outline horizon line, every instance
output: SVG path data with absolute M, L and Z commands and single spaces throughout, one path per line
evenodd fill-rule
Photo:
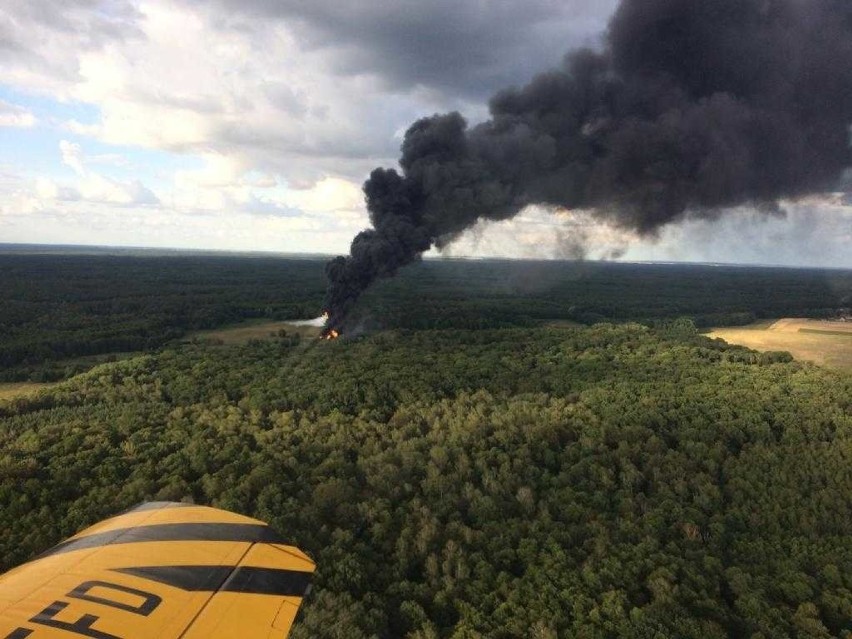
M 0 254 L 25 253 L 25 249 L 31 249 L 35 252 L 41 251 L 58 254 L 64 249 L 81 253 L 88 250 L 103 253 L 113 251 L 121 253 L 137 251 L 151 253 L 224 255 L 222 256 L 292 257 L 304 259 L 332 259 L 341 253 L 303 252 L 292 252 L 257 249 L 236 249 L 150 246 L 136 245 L 74 244 L 18 242 L 0 242 Z M 430 261 L 468 261 L 475 262 L 492 261 L 515 262 L 552 262 L 639 265 L 669 265 L 753 268 L 768 268 L 814 270 L 832 270 L 847 271 L 852 270 L 852 266 L 823 266 L 741 262 L 669 260 L 571 259 L 564 258 L 495 256 L 441 255 L 424 255 L 422 259 Z

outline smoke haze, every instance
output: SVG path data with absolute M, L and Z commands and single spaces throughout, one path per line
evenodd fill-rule
M 490 100 L 491 119 L 471 128 L 457 112 L 415 121 L 404 137 L 399 170 L 376 168 L 363 186 L 372 227 L 354 237 L 349 257 L 338 257 L 327 266 L 329 327 L 339 327 L 362 291 L 378 278 L 391 276 L 431 247 L 444 247 L 479 220 L 504 220 L 531 204 L 567 209 L 587 209 L 599 220 L 643 236 L 654 236 L 666 225 L 686 219 L 715 219 L 734 207 L 749 206 L 770 212 L 778 210 L 778 201 L 833 189 L 850 162 L 850 123 L 852 119 L 852 4 L 842 0 L 623 0 L 611 21 L 603 51 L 579 50 L 567 55 L 561 67 L 535 77 L 526 87 L 503 90 Z M 559 239 L 581 253 L 582 240 Z

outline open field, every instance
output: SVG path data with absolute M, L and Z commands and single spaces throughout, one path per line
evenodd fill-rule
M 741 345 L 761 351 L 789 351 L 795 358 L 835 368 L 852 370 L 852 323 L 835 322 L 793 318 L 786 318 L 768 324 L 764 322 L 746 327 L 715 329 L 707 335 L 713 338 L 720 338 L 730 343 Z
M 18 382 L 20 383 L 0 383 L 0 400 L 5 400 L 24 395 L 29 395 L 41 390 L 57 385 L 53 383 Z
M 226 345 L 245 344 L 252 340 L 267 340 L 279 337 L 279 331 L 286 331 L 287 335 L 299 334 L 303 338 L 317 338 L 321 331 L 320 327 L 284 321 L 261 321 L 241 324 L 214 330 L 195 332 L 189 335 L 190 339 L 208 340 Z

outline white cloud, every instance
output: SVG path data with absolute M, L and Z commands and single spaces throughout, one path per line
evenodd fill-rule
M 72 184 L 60 184 L 45 178 L 39 178 L 36 182 L 35 192 L 39 197 L 49 200 L 57 200 L 72 201 L 83 200 L 87 202 L 107 203 L 122 206 L 146 206 L 159 203 L 159 199 L 152 191 L 138 180 L 120 181 L 88 169 L 90 160 L 85 154 L 80 144 L 74 143 L 67 140 L 60 140 L 59 147 L 62 163 L 72 169 L 78 178 Z
M 364 197 L 359 185 L 347 180 L 336 178 L 327 178 L 320 181 L 311 188 L 306 190 L 297 190 L 290 193 L 286 200 L 292 205 L 308 212 L 324 211 L 357 211 L 364 208 Z
M 186 188 L 199 187 L 230 187 L 243 185 L 243 177 L 249 168 L 246 162 L 239 158 L 216 153 L 206 153 L 201 156 L 204 164 L 202 168 L 191 170 L 180 170 L 175 173 L 175 183 L 180 187 Z
M 42 199 L 34 192 L 31 184 L 12 167 L 0 166 L 0 222 L 29 217 L 43 209 Z
M 85 175 L 86 171 L 83 165 L 83 157 L 81 145 L 64 140 L 60 140 L 59 147 L 63 164 L 72 168 L 77 175 L 81 176 Z
M 258 198 L 249 193 L 244 196 L 218 188 L 201 189 L 193 193 L 198 199 L 193 200 L 188 192 L 180 192 L 183 201 L 163 201 L 140 204 L 140 196 L 127 196 L 127 185 L 118 188 L 113 184 L 87 179 L 78 180 L 74 185 L 62 184 L 44 177 L 31 181 L 18 175 L 0 173 L 0 226 L 4 242 L 33 242 L 33 228 L 38 228 L 37 241 L 51 243 L 107 244 L 111 245 L 303 252 L 343 251 L 351 237 L 364 223 L 339 217 L 334 213 L 318 213 L 306 215 L 275 200 Z
M 132 205 L 139 206 L 157 204 L 159 200 L 155 194 L 138 180 L 134 180 L 126 182 L 121 182 L 89 172 L 79 184 L 78 189 L 82 199 L 91 202 L 97 202 L 125 206 Z
M 0 127 L 29 128 L 37 125 L 37 119 L 33 114 L 23 107 L 0 100 Z
M 102 115 L 97 122 L 68 122 L 75 133 L 95 136 L 108 143 L 223 156 L 222 160 L 286 176 L 291 170 L 312 180 L 321 179 L 333 163 L 342 172 L 349 172 L 345 157 L 393 153 L 386 130 L 374 124 L 376 115 L 391 114 L 398 97 L 376 96 L 377 83 L 366 78 L 335 78 L 325 71 L 317 56 L 301 51 L 287 25 L 258 22 L 243 30 L 220 24 L 222 16 L 206 11 L 203 5 L 184 5 L 164 0 L 152 0 L 139 6 L 141 17 L 137 24 L 146 38 L 112 43 L 99 49 L 83 52 L 79 57 L 79 74 L 67 91 L 73 98 L 99 106 Z M 397 119 L 410 119 L 410 103 L 396 114 Z M 314 167 L 309 159 L 316 156 L 331 160 Z
M 690 220 L 680 225 L 665 227 L 658 242 L 640 242 L 631 244 L 624 258 L 636 260 L 689 261 L 837 267 L 852 267 L 852 207 L 842 205 L 831 198 L 819 198 L 783 203 L 784 214 L 779 216 L 768 215 L 744 208 L 734 210 L 715 221 Z
M 57 201 L 74 202 L 82 199 L 81 193 L 75 187 L 60 184 L 48 178 L 41 177 L 36 179 L 34 189 L 34 194 L 40 202 L 44 203 L 52 200 Z
M 826 195 L 784 204 L 785 215 L 771 216 L 746 208 L 732 210 L 715 221 L 695 219 L 663 229 L 658 239 L 642 238 L 632 233 L 598 222 L 590 215 L 581 211 L 549 211 L 540 207 L 529 207 L 513 219 L 502 222 L 480 222 L 445 250 L 444 254 L 455 256 L 524 258 L 529 259 L 623 259 L 629 261 L 689 261 L 778 265 L 791 264 L 819 267 L 852 267 L 852 206 L 845 205 L 839 195 Z
M 635 235 L 595 221 L 587 211 L 554 210 L 537 206 L 529 206 L 514 218 L 501 222 L 481 221 L 444 250 L 443 254 L 453 256 L 521 258 L 528 259 L 609 259 L 616 255 L 621 254 L 626 246 L 638 240 Z

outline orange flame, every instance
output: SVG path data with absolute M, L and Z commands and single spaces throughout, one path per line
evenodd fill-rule
M 326 327 L 322 332 L 319 339 L 329 341 L 334 340 L 340 337 L 340 332 L 333 328 L 329 328 L 327 324 L 330 317 L 330 313 L 328 310 L 324 310 L 322 314 L 322 318 L 326 323 Z

